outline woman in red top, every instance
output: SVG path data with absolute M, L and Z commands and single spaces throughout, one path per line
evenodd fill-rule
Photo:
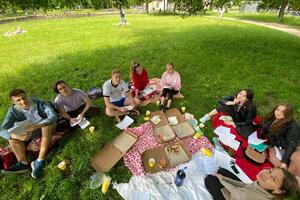
M 139 62 L 137 61 L 132 61 L 130 69 L 130 78 L 132 82 L 133 86 L 134 93 L 133 94 L 136 98 L 138 95 L 139 91 L 140 91 L 144 90 L 147 85 L 148 85 L 149 81 L 147 71 L 143 68 L 141 66 Z

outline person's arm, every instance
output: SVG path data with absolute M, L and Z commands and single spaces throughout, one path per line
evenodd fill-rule
M 256 114 L 256 108 L 254 104 L 253 106 L 252 102 L 247 109 L 248 110 L 245 117 L 245 121 L 241 122 L 239 122 L 235 123 L 236 126 L 240 126 L 253 124 L 253 119 L 255 118 Z
M 86 96 L 83 100 L 85 104 L 85 107 L 83 111 L 79 114 L 81 118 L 83 118 L 85 114 L 91 106 L 92 104 L 91 100 Z
M 221 179 L 218 177 L 222 184 L 222 180 L 223 181 L 227 182 L 238 187 L 244 187 L 246 184 L 240 181 L 237 181 L 227 177 L 222 176 L 224 177 Z
M 14 126 L 15 118 L 12 114 L 12 109 L 10 108 L 7 113 L 3 122 L 0 129 L 0 136 L 5 139 L 8 140 L 10 139 L 11 135 L 8 131 L 8 129 L 13 127 Z
M 106 107 L 118 110 L 122 112 L 126 112 L 128 110 L 126 108 L 122 107 L 120 107 L 116 106 L 110 102 L 109 97 L 105 96 L 104 95 L 104 100 Z
M 47 118 L 34 125 L 33 125 L 35 129 L 48 125 L 52 123 L 55 123 L 58 119 L 58 117 L 56 113 L 53 109 L 48 103 L 43 101 L 42 103 L 41 101 L 41 107 L 38 106 L 38 109 L 43 109 L 43 110 L 47 116 Z
M 65 110 L 63 107 L 59 107 L 61 108 L 58 108 L 59 113 L 61 116 L 69 121 L 71 121 L 72 117 L 70 116 L 69 115 Z
M 297 138 L 297 135 L 300 134 L 300 129 L 299 125 L 295 122 L 293 122 L 292 127 L 288 129 L 286 134 L 287 139 L 286 143 L 287 141 L 285 152 L 282 158 L 282 163 L 284 163 L 288 165 L 290 161 L 290 157 L 297 147 L 298 142 L 299 138 Z
M 172 89 L 173 87 L 174 89 L 179 91 L 181 88 L 181 78 L 179 73 L 178 72 L 174 72 L 173 79 L 174 77 L 174 81 L 172 85 Z
M 230 101 L 234 101 L 235 97 L 236 96 L 224 96 L 220 99 L 219 103 L 223 105 L 227 105 L 225 104 Z
M 164 87 L 169 86 L 167 82 L 166 75 L 167 77 L 167 73 L 165 71 L 162 75 L 161 80 L 162 87 Z

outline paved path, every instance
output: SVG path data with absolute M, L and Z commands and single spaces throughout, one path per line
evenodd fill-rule
M 277 30 L 281 31 L 294 35 L 298 37 L 300 37 L 300 29 L 293 27 L 285 25 L 274 23 L 265 22 L 252 20 L 245 20 L 234 18 L 230 18 L 224 17 L 222 18 L 218 17 L 214 17 L 212 18 L 225 19 L 223 20 L 237 21 L 246 23 L 253 24 L 266 27 Z

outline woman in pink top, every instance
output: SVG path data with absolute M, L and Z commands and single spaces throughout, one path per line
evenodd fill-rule
M 174 69 L 174 64 L 170 63 L 166 65 L 166 70 L 163 74 L 161 79 L 163 90 L 162 89 L 161 104 L 161 109 L 165 110 L 164 111 L 170 108 L 172 101 L 174 95 L 179 93 L 179 91 L 181 88 L 181 79 L 180 74 L 176 71 Z M 167 106 L 164 106 L 164 104 L 165 98 L 168 96 Z

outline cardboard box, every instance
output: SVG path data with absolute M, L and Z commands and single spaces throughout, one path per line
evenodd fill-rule
M 160 111 L 151 112 L 149 117 L 150 119 L 151 124 L 154 129 L 157 128 L 165 126 L 169 124 L 166 116 L 164 112 L 160 110 Z M 155 116 L 159 116 L 161 120 L 160 122 L 156 124 L 151 121 L 152 117 L 154 117 Z
M 108 143 L 93 156 L 91 160 L 91 164 L 95 169 L 96 171 L 101 172 L 108 172 L 125 154 L 133 145 L 137 140 L 137 136 L 129 131 L 126 130 L 114 138 L 111 142 Z
M 176 117 L 178 121 L 178 124 L 185 122 L 185 120 L 183 116 L 179 110 L 175 108 L 171 108 L 171 109 L 166 110 L 165 114 L 167 119 L 171 117 Z
M 162 147 L 154 148 L 155 149 L 146 150 L 142 155 L 142 159 L 144 168 L 147 173 L 154 173 L 168 169 L 175 167 L 177 165 L 172 165 L 172 164 L 166 152 L 165 147 L 166 146 L 171 145 L 176 143 L 180 144 L 181 147 L 185 153 L 188 157 L 188 160 L 183 161 L 180 163 L 183 163 L 189 161 L 191 158 L 191 154 L 184 143 L 181 141 L 175 141 L 177 142 L 173 142 Z M 159 163 L 161 159 L 165 159 L 167 161 L 167 165 L 163 169 L 159 167 Z M 151 168 L 149 165 L 149 159 L 152 158 L 156 161 L 153 167 Z

